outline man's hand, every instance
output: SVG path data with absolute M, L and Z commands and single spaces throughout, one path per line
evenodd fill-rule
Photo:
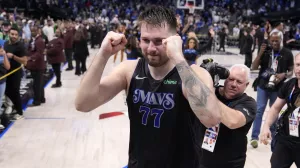
M 0 50 L 0 55 L 2 56 L 6 56 L 6 54 L 5 50 L 1 49 Z
M 275 75 L 275 80 L 276 78 L 275 83 L 277 84 L 283 80 L 286 76 L 286 74 L 284 73 L 280 73 Z
M 162 42 L 164 46 L 166 49 L 166 53 L 170 60 L 174 62 L 175 64 L 183 60 L 184 60 L 183 52 L 182 51 L 182 40 L 180 36 L 178 35 L 174 35 L 176 36 L 171 36 L 166 39 L 165 38 Z
M 104 57 L 109 57 L 113 55 L 122 49 L 124 49 L 125 46 L 127 42 L 127 39 L 126 39 L 124 34 L 121 34 L 117 33 L 110 31 L 112 32 L 108 32 L 108 33 L 104 39 L 101 46 L 100 51 Z
M 260 135 L 260 142 L 266 145 L 270 142 L 268 141 L 272 139 L 271 137 L 271 134 L 270 129 L 265 126 L 264 126 L 262 131 Z
M 266 46 L 267 48 L 266 44 L 262 44 L 259 52 L 261 53 L 261 54 L 265 52 Z
M 6 54 L 9 59 L 10 59 L 14 56 L 13 55 L 12 53 L 8 53 Z

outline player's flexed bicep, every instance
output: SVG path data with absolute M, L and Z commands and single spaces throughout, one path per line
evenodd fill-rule
M 84 112 L 88 112 L 94 109 L 108 101 L 118 94 L 121 90 L 126 89 L 127 83 L 126 76 L 130 65 L 127 61 L 121 64 L 113 70 L 113 72 L 106 77 L 102 78 L 103 72 L 109 58 L 120 50 L 124 48 L 127 42 L 127 41 L 124 35 L 115 33 L 113 32 L 109 32 L 103 41 L 100 49 L 93 61 L 86 74 L 83 78 L 79 87 L 75 101 L 76 110 Z
M 163 40 L 163 43 L 166 49 L 166 53 L 169 58 L 175 65 L 182 81 L 183 87 L 183 91 L 193 111 L 199 119 L 205 126 L 210 127 L 214 126 L 220 123 L 221 119 L 221 115 L 222 111 L 217 98 L 213 90 L 213 85 L 211 77 L 208 72 L 203 69 L 195 65 L 190 67 L 186 61 L 182 53 L 182 39 L 178 36 L 171 36 Z
M 107 102 L 113 98 L 120 92 L 127 89 L 130 81 L 130 79 L 137 64 L 137 60 L 131 60 L 129 61 L 125 61 L 123 62 L 112 71 L 108 76 L 104 76 L 101 80 L 99 86 L 99 90 L 98 105 L 102 105 Z

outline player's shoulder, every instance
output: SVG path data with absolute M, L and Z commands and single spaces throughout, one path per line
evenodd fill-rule
M 123 69 L 130 70 L 131 69 L 135 69 L 135 68 L 137 65 L 139 61 L 139 59 L 135 60 L 127 60 L 122 62 L 117 66 Z
M 127 77 L 125 78 L 130 77 L 131 77 L 135 70 L 139 61 L 139 59 L 135 60 L 127 60 L 122 62 L 116 67 L 120 73 L 121 73 Z
M 195 71 L 200 71 L 200 72 L 204 70 L 206 70 L 201 67 L 195 64 L 190 65 L 190 67 Z

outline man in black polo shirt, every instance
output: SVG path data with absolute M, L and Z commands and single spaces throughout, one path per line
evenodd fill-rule
M 253 126 L 251 140 L 251 144 L 254 148 L 258 148 L 258 140 L 261 128 L 262 119 L 268 100 L 270 108 L 275 101 L 277 97 L 277 93 L 286 79 L 292 76 L 293 72 L 294 60 L 292 52 L 288 49 L 282 46 L 281 31 L 275 30 L 270 33 L 269 40 L 264 42 L 258 55 L 254 60 L 252 68 L 257 70 L 260 65 L 259 77 L 258 75 L 257 98 L 257 111 Z M 274 137 L 271 143 L 271 150 L 273 151 L 275 144 Z M 275 124 L 271 128 L 273 138 L 275 134 Z
M 246 160 L 247 142 L 247 138 L 246 136 L 251 126 L 255 116 L 256 110 L 256 104 L 255 100 L 244 92 L 249 83 L 250 74 L 250 70 L 247 66 L 240 64 L 233 65 L 230 70 L 230 76 L 226 80 L 223 87 L 216 88 L 216 95 L 223 104 L 227 106 L 223 112 L 222 117 L 221 124 L 211 128 L 207 128 L 201 124 L 199 126 L 201 133 L 200 139 L 197 141 L 202 142 L 201 146 L 199 143 L 200 151 L 200 160 L 201 168 L 243 168 Z
M 260 141 L 267 145 L 271 137 L 271 133 L 270 128 L 276 121 L 279 115 L 280 116 L 277 123 L 276 137 L 276 144 L 270 160 L 272 168 L 289 168 L 294 162 L 296 165 L 296 167 L 300 167 L 300 133 L 299 127 L 300 115 L 300 54 L 296 54 L 294 61 L 294 67 L 295 77 L 284 83 L 278 92 L 278 96 L 275 102 L 270 109 L 266 118 L 262 131 L 260 135 Z M 287 104 L 287 108 L 284 112 L 280 113 L 282 108 Z
M 11 67 L 8 73 L 12 71 L 21 66 L 21 64 L 26 64 L 27 60 L 25 47 L 23 43 L 19 41 L 19 36 L 18 29 L 14 28 L 11 28 L 9 32 L 9 40 L 5 42 L 4 46 L 4 50 L 6 51 L 8 57 L 11 64 Z M 17 113 L 13 116 L 13 119 L 16 120 L 23 118 L 23 114 L 22 105 L 20 94 L 20 87 L 22 75 L 22 68 L 11 75 L 7 77 L 7 86 L 5 94 L 13 103 L 15 109 Z

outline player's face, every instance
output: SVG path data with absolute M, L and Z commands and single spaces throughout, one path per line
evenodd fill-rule
M 248 85 L 247 77 L 246 76 L 246 72 L 240 68 L 233 68 L 230 72 L 230 73 L 229 77 L 225 80 L 224 87 L 224 93 L 226 98 L 228 99 L 232 99 L 241 94 L 244 93 L 245 90 Z
M 295 57 L 294 64 L 294 72 L 297 79 L 300 79 L 300 55 L 298 55 Z
M 155 26 L 144 23 L 141 26 L 141 40 L 140 45 L 142 52 L 144 56 L 148 61 L 150 66 L 157 67 L 159 67 L 165 64 L 169 61 L 169 59 L 166 54 L 166 50 L 162 43 L 162 40 L 167 38 L 172 35 L 169 30 L 169 26 L 166 25 L 162 26 Z

